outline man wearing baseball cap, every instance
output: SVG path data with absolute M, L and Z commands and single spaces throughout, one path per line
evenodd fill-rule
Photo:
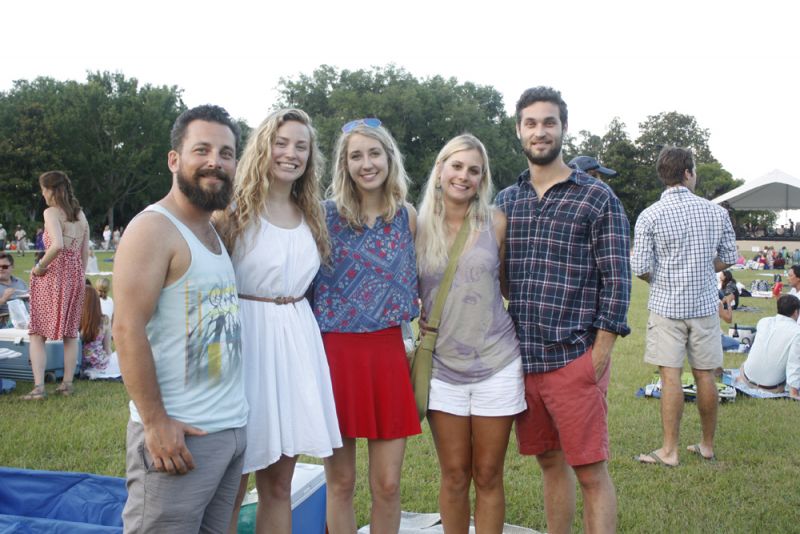
M 598 179 L 603 180 L 604 177 L 613 177 L 618 175 L 617 171 L 601 165 L 595 157 L 581 155 L 583 156 L 578 156 L 569 161 L 568 166 L 579 169 L 589 174 Z

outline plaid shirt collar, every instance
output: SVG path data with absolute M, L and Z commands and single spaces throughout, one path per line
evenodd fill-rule
M 591 176 L 581 171 L 573 169 L 567 179 L 557 183 L 556 185 L 565 183 L 570 181 L 581 186 L 586 185 Z M 531 176 L 530 169 L 526 169 L 517 177 L 517 186 L 523 187 L 525 183 L 531 189 L 533 189 L 531 181 Z M 534 196 L 536 194 L 534 189 Z

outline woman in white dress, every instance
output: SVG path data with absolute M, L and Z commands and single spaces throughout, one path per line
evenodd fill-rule
M 256 532 L 291 533 L 291 481 L 298 454 L 327 458 L 342 444 L 336 414 L 329 371 L 318 325 L 305 295 L 319 268 L 321 259 L 326 259 L 330 251 L 318 179 L 323 164 L 309 116 L 301 110 L 285 109 L 270 114 L 250 136 L 237 171 L 232 207 L 216 219 L 234 264 L 239 295 L 246 394 L 249 406 L 246 449 L 239 504 L 246 490 L 249 473 L 255 471 L 259 500 L 256 516 Z M 238 506 L 234 513 L 232 532 L 238 517 Z

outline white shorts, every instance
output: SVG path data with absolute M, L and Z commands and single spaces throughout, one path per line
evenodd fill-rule
M 490 377 L 482 381 L 470 384 L 450 384 L 434 378 L 431 379 L 428 409 L 440 411 L 459 416 L 510 416 L 524 411 L 526 407 L 523 375 L 521 358 L 517 358 L 508 365 Z

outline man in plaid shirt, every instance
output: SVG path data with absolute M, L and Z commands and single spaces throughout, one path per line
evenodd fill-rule
M 578 169 L 573 169 L 564 163 L 561 152 L 563 136 L 567 128 L 567 108 L 559 92 L 545 86 L 525 90 L 516 105 L 516 131 L 529 164 L 516 183 L 498 194 L 496 204 L 508 217 L 505 263 L 509 285 L 510 311 L 520 339 L 524 367 L 527 410 L 517 417 L 516 427 L 520 453 L 537 457 L 543 476 L 547 530 L 551 533 L 570 532 L 575 512 L 575 477 L 580 485 L 584 501 L 584 525 L 587 532 L 614 532 L 616 527 L 616 495 L 606 464 L 609 456 L 606 395 L 610 372 L 610 356 L 616 336 L 630 333 L 626 320 L 631 284 L 629 257 L 629 222 L 618 199 L 607 185 Z
M 638 457 L 642 463 L 678 466 L 678 439 L 684 401 L 681 376 L 686 355 L 695 378 L 702 435 L 700 443 L 688 446 L 688 451 L 708 460 L 714 459 L 714 444 L 718 399 L 714 371 L 724 363 L 719 334 L 717 273 L 736 262 L 737 254 L 734 231 L 726 210 L 694 194 L 697 177 L 693 155 L 689 149 L 666 146 L 659 155 L 656 166 L 659 177 L 667 187 L 659 200 L 642 212 L 636 222 L 634 248 L 631 260 L 633 273 L 650 283 L 649 309 L 645 361 L 659 367 L 662 382 L 661 413 L 663 432 L 663 447 Z

